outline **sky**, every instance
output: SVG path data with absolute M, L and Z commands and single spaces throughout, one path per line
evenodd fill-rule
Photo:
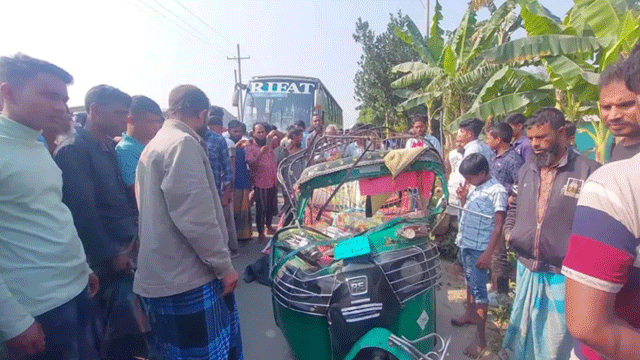
M 353 79 L 363 49 L 352 39 L 358 17 L 368 22 L 376 34 L 386 31 L 390 13 L 395 14 L 399 11 L 410 16 L 420 29 L 425 29 L 425 0 L 108 0 L 62 0 L 56 1 L 23 0 L 2 3 L 4 33 L 0 37 L 0 55 L 11 55 L 18 52 L 49 61 L 64 68 L 74 76 L 76 82 L 69 88 L 70 106 L 82 105 L 86 91 L 97 83 L 113 85 L 132 95 L 147 95 L 166 109 L 169 91 L 179 84 L 194 84 L 205 91 L 213 104 L 222 106 L 234 114 L 238 112 L 231 105 L 237 62 L 226 59 L 237 55 L 236 43 L 241 45 L 241 56 L 251 58 L 242 62 L 242 81 L 246 84 L 252 75 L 294 75 L 316 77 L 322 81 L 343 109 L 345 127 L 353 124 L 358 115 Z M 443 29 L 452 30 L 458 25 L 467 6 L 468 0 L 443 0 Z M 567 0 L 539 0 L 554 13 L 562 18 L 574 2 Z M 488 18 L 488 10 L 480 10 L 479 19 Z M 433 10 L 435 0 L 429 2 Z

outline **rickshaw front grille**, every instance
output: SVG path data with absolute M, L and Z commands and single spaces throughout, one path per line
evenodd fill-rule
M 333 291 L 341 283 L 337 280 L 335 275 L 315 276 L 310 276 L 296 268 L 289 266 L 283 266 L 280 273 L 273 277 L 272 286 L 272 293 L 275 300 L 283 306 L 296 311 L 315 316 L 326 316 L 328 311 Z
M 441 275 L 439 253 L 436 246 L 430 242 L 426 242 L 423 244 L 417 245 L 402 249 L 381 253 L 374 256 L 373 260 L 383 271 L 387 280 L 391 286 L 399 300 L 403 303 L 435 286 Z

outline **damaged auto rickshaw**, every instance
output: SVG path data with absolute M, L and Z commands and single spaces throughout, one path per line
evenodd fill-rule
M 424 148 L 388 150 L 382 148 L 399 147 L 410 137 L 403 136 L 384 138 L 370 129 L 345 136 L 323 137 L 314 142 L 311 148 L 287 158 L 280 164 L 278 177 L 285 190 L 288 213 L 287 222 L 273 237 L 270 247 L 270 277 L 275 320 L 298 360 L 398 360 L 445 359 L 450 340 L 436 334 L 435 287 L 440 276 L 440 260 L 436 245 L 429 240 L 429 233 L 437 214 L 442 210 L 436 205 L 440 196 L 448 197 L 442 159 L 436 150 L 428 144 Z

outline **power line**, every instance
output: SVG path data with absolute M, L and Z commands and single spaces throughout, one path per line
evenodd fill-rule
M 142 0 L 139 0 L 140 3 L 144 5 L 155 13 L 159 15 L 173 24 L 179 28 L 187 34 L 203 43 L 224 56 L 227 56 L 217 48 L 213 47 L 210 43 L 200 37 L 196 34 L 191 31 L 167 16 L 152 6 L 146 3 Z M 159 21 L 168 27 L 167 24 L 157 19 L 155 20 Z M 127 0 L 126 1 L 135 6 L 134 4 Z M 139 6 L 138 9 L 143 10 Z
M 174 0 L 177 4 L 203 24 L 222 38 L 228 42 L 232 44 L 233 42 L 227 38 L 214 28 L 205 21 L 199 17 L 185 6 L 178 1 L 179 0 Z
M 426 7 L 424 3 L 423 0 L 419 0 L 423 7 L 423 8 L 427 8 Z
M 123 0 L 126 2 L 137 9 L 138 10 L 142 13 L 148 16 L 154 20 L 168 29 L 179 35 L 183 35 L 177 31 L 181 29 L 179 28 L 172 27 L 167 24 L 150 12 L 136 3 L 133 2 L 129 0 Z
M 195 27 L 190 23 L 179 16 L 166 7 L 157 0 L 151 0 L 154 2 L 167 12 L 188 26 L 200 35 L 205 39 L 209 40 L 207 35 L 203 34 L 200 30 Z M 221 48 L 222 46 L 214 41 L 210 41 L 215 45 L 216 45 Z M 218 50 L 219 52 L 223 54 L 222 51 Z

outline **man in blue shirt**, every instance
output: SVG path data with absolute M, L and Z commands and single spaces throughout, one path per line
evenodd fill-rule
M 13 57 L 0 57 L 0 97 L 2 113 L 0 119 L 0 244 L 0 340 L 12 358 L 60 359 L 65 360 L 99 359 L 90 324 L 93 311 L 91 297 L 98 291 L 98 279 L 88 267 L 83 247 L 73 223 L 71 212 L 62 202 L 62 182 L 61 173 L 48 151 L 37 139 L 43 130 L 61 131 L 69 123 L 66 116 L 67 86 L 74 80 L 68 72 L 50 63 L 19 54 Z
M 459 166 L 459 170 L 465 181 L 476 187 L 467 195 L 467 187 L 461 186 L 458 191 L 458 196 L 465 210 L 461 212 L 459 230 L 456 243 L 460 246 L 461 256 L 467 287 L 467 304 L 465 312 L 461 317 L 451 319 L 452 325 L 476 324 L 477 328 L 475 339 L 464 351 L 465 355 L 475 359 L 481 355 L 487 345 L 485 333 L 488 302 L 486 285 L 489 278 L 488 270 L 491 265 L 492 256 L 498 243 L 501 239 L 502 229 L 506 216 L 507 194 L 503 186 L 495 179 L 490 176 L 489 163 L 483 155 L 475 153 L 463 159 Z
M 525 133 L 525 125 L 526 119 L 524 115 L 520 113 L 515 113 L 506 117 L 505 122 L 511 126 L 513 131 L 513 146 L 516 151 L 523 159 L 525 163 L 531 158 L 533 154 L 531 145 L 529 140 Z
M 140 156 L 146 144 L 152 139 L 162 126 L 163 118 L 161 109 L 157 103 L 146 96 L 138 95 L 132 97 L 132 101 L 127 120 L 127 129 L 125 133 L 122 133 L 122 138 L 115 148 L 117 153 L 124 183 L 128 187 L 132 188 L 135 182 L 135 173 Z
M 103 286 L 97 297 L 102 310 L 104 329 L 104 358 L 109 359 L 128 359 L 147 356 L 147 335 L 150 329 L 141 301 L 133 294 L 133 278 L 138 230 L 137 226 L 138 214 L 134 195 L 124 183 L 113 139 L 125 130 L 131 104 L 131 97 L 118 89 L 107 85 L 99 85 L 90 89 L 85 96 L 85 107 L 88 113 L 88 118 L 84 128 L 78 129 L 73 140 L 59 149 L 54 158 L 62 171 L 63 185 L 63 201 L 71 210 L 75 224 L 86 251 L 89 263 L 96 272 Z
M 510 125 L 504 122 L 493 125 L 486 130 L 486 138 L 487 144 L 496 154 L 491 166 L 490 175 L 503 185 L 509 195 L 513 192 L 513 186 L 517 181 L 518 173 L 524 162 L 523 158 L 517 153 L 515 149 L 510 143 L 513 136 L 513 132 Z M 506 247 L 506 242 L 502 239 L 498 244 L 493 258 L 491 276 L 492 291 L 496 291 L 500 294 L 507 294 L 509 290 L 508 277 L 508 263 Z M 492 296 L 490 293 L 490 301 Z

